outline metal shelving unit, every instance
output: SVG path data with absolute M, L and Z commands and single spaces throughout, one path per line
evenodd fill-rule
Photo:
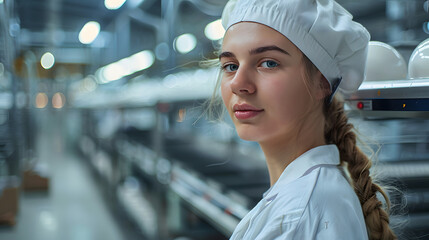
M 354 110 L 362 112 L 362 115 L 366 117 L 393 118 L 429 118 L 429 79 L 411 79 L 406 80 L 374 81 L 369 81 L 363 82 L 358 91 L 347 98 L 350 107 Z
M 23 132 L 21 131 L 22 121 L 20 108 L 22 108 L 18 101 L 19 86 L 13 73 L 13 67 L 15 55 L 16 41 L 15 36 L 13 36 L 10 27 L 12 24 L 15 16 L 13 2 L 8 1 L 0 3 L 0 102 L 0 195 L 0 224 L 14 225 L 16 216 L 18 211 L 18 197 L 20 182 L 20 159 L 23 149 Z

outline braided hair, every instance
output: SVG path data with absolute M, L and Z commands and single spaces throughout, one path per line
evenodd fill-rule
M 370 170 L 372 163 L 370 159 L 366 156 L 356 144 L 357 134 L 353 131 L 354 127 L 353 124 L 349 123 L 348 118 L 344 110 L 344 103 L 339 98 L 337 93 L 330 104 L 327 100 L 329 93 L 324 102 L 323 111 L 325 118 L 324 136 L 327 144 L 336 144 L 339 150 L 340 156 L 340 165 L 346 167 L 349 173 L 354 190 L 358 197 L 362 207 L 364 217 L 370 240 L 385 240 L 398 239 L 389 225 L 389 216 L 382 203 L 376 196 L 378 191 L 386 201 L 387 209 L 390 209 L 390 202 L 388 197 L 381 187 L 374 182 L 370 175 Z M 314 73 L 318 71 L 314 64 L 303 54 L 303 61 L 305 68 L 305 75 L 304 79 L 308 81 Z
M 383 204 L 376 196 L 377 192 L 381 193 L 390 209 L 390 202 L 386 194 L 379 185 L 374 183 L 370 175 L 371 161 L 356 145 L 356 135 L 353 131 L 353 125 L 348 123 L 348 119 L 344 111 L 343 103 L 335 97 L 330 105 L 325 108 L 326 119 L 325 128 L 325 138 L 327 142 L 336 144 L 339 149 L 340 155 L 340 163 L 342 166 L 346 165 L 349 173 L 352 180 L 352 184 L 361 204 L 370 239 L 380 239 L 385 240 L 396 239 L 395 235 L 389 226 L 389 217 L 387 213 L 383 208 Z

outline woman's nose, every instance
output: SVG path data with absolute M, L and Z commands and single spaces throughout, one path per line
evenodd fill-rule
M 248 94 L 252 94 L 256 92 L 256 88 L 252 75 L 250 72 L 242 68 L 240 68 L 236 73 L 231 83 L 231 88 L 233 93 L 239 95 Z

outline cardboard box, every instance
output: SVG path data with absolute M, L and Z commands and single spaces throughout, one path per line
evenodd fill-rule
M 22 181 L 22 186 L 23 190 L 48 190 L 49 188 L 49 178 L 41 176 L 37 173 L 33 171 L 29 170 L 27 170 L 23 172 Z
M 5 187 L 4 189 L 0 190 L 0 225 L 15 225 L 16 221 L 16 216 L 18 212 L 19 191 L 19 187 Z

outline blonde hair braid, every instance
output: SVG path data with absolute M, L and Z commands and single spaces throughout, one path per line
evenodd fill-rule
M 369 239 L 374 240 L 379 239 L 386 240 L 397 239 L 394 233 L 389 226 L 389 218 L 388 213 L 384 210 L 382 202 L 377 198 L 376 193 L 381 193 L 387 204 L 387 209 L 390 209 L 390 202 L 386 194 L 379 185 L 375 184 L 370 175 L 371 161 L 361 150 L 356 144 L 356 134 L 353 130 L 354 126 L 348 122 L 348 118 L 345 113 L 343 103 L 335 96 L 331 104 L 325 103 L 325 115 L 326 119 L 325 128 L 325 138 L 327 142 L 336 144 L 340 153 L 340 159 L 342 167 L 346 165 L 351 178 L 354 189 L 360 201 L 369 235 Z

